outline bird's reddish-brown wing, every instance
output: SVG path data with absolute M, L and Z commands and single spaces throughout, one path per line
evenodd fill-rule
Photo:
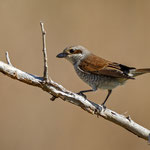
M 128 75 L 128 74 L 130 70 L 130 69 L 134 69 L 135 68 L 131 68 L 117 63 L 111 62 L 99 57 L 92 54 L 91 55 L 87 57 L 83 60 L 81 62 L 79 65 L 79 68 L 84 71 L 88 73 L 91 73 L 99 75 L 103 75 L 119 78 L 133 79 L 134 78 Z

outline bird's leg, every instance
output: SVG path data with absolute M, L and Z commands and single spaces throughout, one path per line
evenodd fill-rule
M 112 92 L 112 90 L 108 90 L 108 93 L 104 101 L 101 105 L 104 107 L 106 107 L 105 104 Z
M 88 90 L 84 90 L 77 93 L 78 94 L 84 97 L 85 99 L 86 97 L 85 93 L 84 95 L 83 93 L 95 91 L 95 89 L 92 89 Z

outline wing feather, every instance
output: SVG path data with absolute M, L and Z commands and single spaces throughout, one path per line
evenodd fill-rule
M 121 64 L 116 63 L 108 61 L 102 58 L 96 56 L 92 54 L 86 58 L 79 64 L 79 68 L 84 71 L 88 73 L 93 73 L 93 74 L 109 76 L 119 78 L 134 79 L 134 78 L 129 75 L 131 69 L 135 69 L 136 68 L 126 66 Z

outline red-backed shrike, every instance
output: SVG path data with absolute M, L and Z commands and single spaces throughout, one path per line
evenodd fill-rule
M 129 67 L 121 64 L 109 61 L 99 57 L 93 54 L 85 48 L 82 46 L 72 46 L 64 49 L 63 52 L 57 55 L 58 58 L 65 58 L 72 63 L 77 74 L 82 80 L 90 86 L 93 88 L 89 90 L 80 91 L 78 94 L 85 96 L 83 93 L 94 91 L 95 91 L 99 88 L 108 90 L 108 93 L 103 103 L 101 104 L 104 106 L 113 89 L 120 85 L 122 85 L 129 79 L 136 79 L 133 77 L 147 73 L 150 73 L 150 68 L 137 69 L 133 67 Z

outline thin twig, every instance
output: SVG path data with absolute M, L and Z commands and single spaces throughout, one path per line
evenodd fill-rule
M 12 66 L 9 56 L 9 54 L 6 50 L 5 54 L 6 56 L 6 60 L 9 65 Z
M 42 34 L 42 37 L 43 49 L 44 63 L 44 73 L 43 77 L 45 82 L 49 82 L 48 75 L 48 66 L 47 62 L 48 62 L 47 56 L 46 43 L 46 32 L 44 28 L 44 23 L 42 22 L 40 22 Z

